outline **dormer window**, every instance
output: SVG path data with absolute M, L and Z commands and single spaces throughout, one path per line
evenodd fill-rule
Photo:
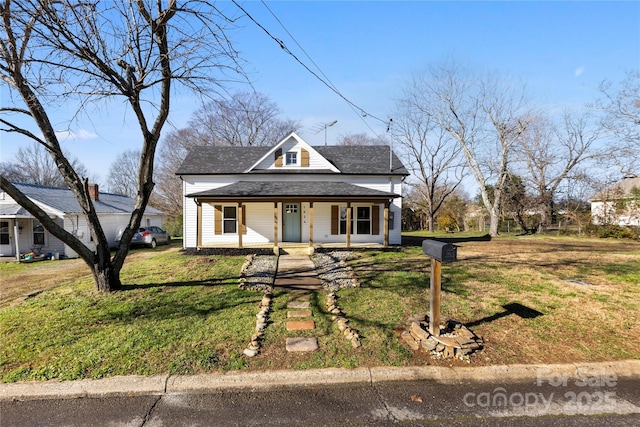
M 286 155 L 286 165 L 297 165 L 297 152 L 287 152 Z

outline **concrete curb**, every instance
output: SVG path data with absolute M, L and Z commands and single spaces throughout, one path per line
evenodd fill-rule
M 640 378 L 640 360 L 626 360 L 612 362 L 545 365 L 508 365 L 452 368 L 427 366 L 421 367 L 380 367 L 347 369 L 337 368 L 243 372 L 233 372 L 184 376 L 128 376 L 114 377 L 97 380 L 0 383 L 0 400 L 26 400 L 127 395 L 154 395 L 209 392 L 237 389 L 269 389 L 281 387 L 308 387 L 313 386 L 358 383 L 372 384 L 395 381 L 432 381 L 440 383 L 481 382 L 505 383 L 520 381 L 537 381 L 563 377 L 571 379 L 595 378 L 606 375 L 615 375 L 617 379 L 628 378 Z
M 55 381 L 4 383 L 0 384 L 0 400 L 25 400 L 55 398 L 69 398 L 110 395 L 148 395 L 164 393 L 168 376 L 157 375 L 159 376 L 127 376 L 113 377 L 96 380 Z

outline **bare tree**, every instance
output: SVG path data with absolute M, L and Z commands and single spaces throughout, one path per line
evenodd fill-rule
M 597 184 L 588 172 L 584 167 L 577 167 L 565 181 L 563 185 L 562 196 L 559 201 L 560 206 L 563 211 L 563 215 L 566 220 L 575 223 L 578 227 L 578 234 L 581 234 L 591 221 L 591 214 L 590 205 L 588 199 L 597 193 L 596 188 Z
M 532 234 L 539 228 L 539 217 L 535 212 L 536 204 L 533 197 L 528 193 L 523 178 L 512 173 L 508 173 L 502 197 L 502 211 L 501 216 L 506 219 L 513 217 L 525 234 Z
M 44 147 L 36 142 L 30 144 L 19 148 L 12 162 L 3 162 L 2 170 L 2 174 L 8 180 L 13 182 L 31 184 L 54 187 L 63 187 L 65 184 L 64 179 L 50 155 L 46 151 Z M 76 158 L 72 158 L 63 150 L 69 159 L 71 165 L 81 176 L 89 176 L 86 167 Z
M 609 81 L 604 82 L 599 86 L 603 97 L 596 102 L 595 106 L 603 112 L 602 125 L 615 138 L 612 142 L 610 147 L 612 153 L 611 158 L 616 160 L 623 175 L 638 173 L 640 166 L 640 122 L 640 70 L 630 70 L 619 84 L 615 85 Z
M 512 157 L 513 146 L 528 126 L 524 85 L 509 81 L 497 75 L 476 76 L 469 73 L 460 65 L 454 63 L 430 68 L 428 76 L 422 76 L 419 84 L 429 96 L 432 102 L 427 111 L 435 121 L 458 142 L 466 159 L 467 165 L 478 185 L 483 203 L 490 216 L 490 235 L 495 236 L 499 233 L 498 229 L 501 209 L 501 199 L 508 173 L 508 167 Z M 487 189 L 494 188 L 491 195 Z
M 265 95 L 255 92 L 239 92 L 232 95 L 229 99 L 223 98 L 215 99 L 195 112 L 189 122 L 188 127 L 193 128 L 198 136 L 198 140 L 203 142 L 195 145 L 244 146 L 266 146 L 273 145 L 281 139 L 299 127 L 299 123 L 291 120 L 283 120 L 278 117 L 281 109 Z
M 120 273 L 133 233 L 138 228 L 154 186 L 153 177 L 155 151 L 161 131 L 168 117 L 173 82 L 182 83 L 188 88 L 201 93 L 216 84 L 221 72 L 227 69 L 237 70 L 236 55 L 224 34 L 225 19 L 221 18 L 218 10 L 204 2 L 185 2 L 179 6 L 175 0 L 165 3 L 148 0 L 98 2 L 7 0 L 0 5 L 0 77 L 8 85 L 15 100 L 23 105 L 3 107 L 0 122 L 3 131 L 19 133 L 41 144 L 52 157 L 69 188 L 74 194 L 88 223 L 95 250 L 89 248 L 59 225 L 4 177 L 0 175 L 0 187 L 39 220 L 46 229 L 73 249 L 91 269 L 97 290 L 107 291 L 121 288 Z M 135 116 L 141 132 L 141 144 L 135 205 L 117 251 L 113 257 L 89 193 L 88 179 L 76 171 L 62 150 L 48 114 L 60 103 L 79 103 L 79 112 L 97 101 L 107 102 L 115 97 L 121 99 Z M 11 114 L 31 119 L 43 136 L 36 135 L 23 126 Z
M 192 148 L 200 146 L 268 146 L 276 144 L 281 139 L 299 127 L 299 123 L 292 120 L 279 118 L 280 108 L 266 96 L 258 93 L 247 93 L 243 92 L 234 94 L 229 100 L 221 99 L 214 100 L 196 111 L 185 128 L 173 130 L 167 134 L 160 146 L 158 172 L 156 176 L 158 184 L 153 196 L 155 206 L 167 213 L 170 221 L 182 215 L 181 181 L 175 174 L 186 155 Z
M 153 194 L 154 204 L 168 216 L 168 220 L 172 221 L 182 215 L 183 208 L 182 187 L 182 182 L 175 174 L 190 149 L 200 144 L 206 145 L 204 141 L 199 140 L 197 133 L 194 128 L 182 128 L 184 129 L 173 130 L 169 132 L 162 142 L 159 149 L 159 162 L 156 177 L 157 185 Z
M 444 232 L 459 232 L 464 230 L 465 226 L 465 219 L 467 215 L 470 202 L 469 197 L 462 191 L 458 188 L 447 198 L 442 207 L 438 212 L 437 221 L 439 231 Z
M 430 97 L 431 93 L 424 91 L 423 82 L 419 79 L 414 79 L 412 84 L 405 92 L 403 98 L 397 101 L 394 115 L 396 119 L 393 124 L 393 138 L 398 142 L 414 180 L 409 183 L 423 198 L 423 209 L 426 216 L 428 231 L 434 231 L 435 219 L 439 211 L 450 196 L 454 194 L 463 180 L 465 171 L 464 159 L 461 153 L 461 146 L 440 126 L 429 111 L 432 104 Z
M 132 149 L 123 152 L 119 154 L 110 166 L 107 179 L 109 191 L 116 194 L 124 195 L 130 197 L 135 197 L 137 192 L 138 174 L 138 165 L 141 154 L 140 150 Z
M 539 231 L 544 230 L 550 223 L 558 190 L 567 179 L 577 166 L 601 154 L 593 148 L 599 138 L 600 129 L 593 116 L 589 113 L 576 114 L 565 111 L 559 123 L 553 123 L 550 119 L 540 116 L 532 117 L 528 126 L 516 148 L 519 160 L 523 163 L 527 173 L 525 178 L 535 195 L 540 216 Z
M 385 138 L 380 136 L 373 137 L 365 133 L 345 133 L 338 138 L 337 145 L 341 145 L 350 146 L 357 145 L 361 146 L 366 145 L 389 145 L 389 141 Z

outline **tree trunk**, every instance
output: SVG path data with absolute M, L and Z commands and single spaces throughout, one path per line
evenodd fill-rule
M 538 228 L 538 232 L 544 232 L 549 226 L 552 222 L 553 210 L 553 198 L 546 194 L 543 197 L 543 199 L 540 211 L 540 223 Z
M 517 212 L 516 215 L 516 219 L 521 228 L 523 233 L 529 235 L 527 234 L 532 234 L 532 230 L 529 229 L 524 218 L 523 217 L 521 212 Z
M 489 211 L 490 215 L 490 225 L 489 232 L 490 236 L 495 237 L 499 235 L 499 222 L 500 216 L 498 211 L 494 209 L 493 209 Z
M 119 276 L 119 272 L 110 261 L 103 263 L 95 263 L 92 267 L 92 272 L 94 279 L 95 286 L 98 291 L 105 292 L 120 290 L 122 286 Z

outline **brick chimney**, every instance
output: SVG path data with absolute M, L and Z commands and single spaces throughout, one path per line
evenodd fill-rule
M 90 183 L 89 185 L 88 183 L 89 194 L 90 198 L 95 201 L 99 201 L 99 189 L 98 184 Z

